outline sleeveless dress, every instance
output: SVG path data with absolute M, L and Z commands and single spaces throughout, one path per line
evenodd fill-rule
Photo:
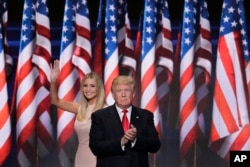
M 96 158 L 91 151 L 89 147 L 89 134 L 91 123 L 91 117 L 90 119 L 94 106 L 95 105 L 91 105 L 87 107 L 86 119 L 82 121 L 80 121 L 76 119 L 75 122 L 74 127 L 78 140 L 78 145 L 75 160 L 75 167 L 96 167 Z

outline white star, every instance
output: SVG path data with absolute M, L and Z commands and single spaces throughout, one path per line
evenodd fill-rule
M 234 20 L 231 24 L 232 27 L 236 27 L 237 26 L 237 22 L 235 21 Z
M 22 26 L 22 30 L 25 31 L 28 29 L 26 25 L 27 24 L 23 24 Z
M 225 22 L 228 22 L 230 18 L 227 16 L 223 18 L 224 23 Z
M 186 37 L 185 42 L 185 43 L 189 45 L 191 42 L 188 37 L 187 39 Z
M 186 34 L 190 34 L 191 30 L 190 32 L 189 28 L 185 28 L 185 30 L 184 30 Z
M 146 22 L 151 23 L 152 21 L 152 20 L 149 16 L 147 17 L 146 18 Z
M 147 39 L 147 43 L 151 44 L 153 42 L 151 38 L 152 37 L 148 37 Z
M 233 13 L 235 9 L 232 7 L 231 6 L 228 10 L 229 13 Z
M 146 33 L 147 31 L 150 35 L 152 31 L 151 27 L 147 27 L 146 29 Z
M 115 44 L 117 42 L 117 38 L 114 36 L 113 35 L 112 40 Z
M 116 32 L 116 27 L 115 26 L 111 26 L 111 31 Z
M 63 36 L 62 41 L 65 43 L 68 41 L 67 36 Z
M 22 37 L 22 41 L 24 41 L 25 42 L 28 38 L 27 39 L 26 35 L 23 35 Z
M 109 10 L 114 11 L 115 10 L 114 5 L 110 5 L 109 8 Z
M 111 51 L 107 48 L 105 50 L 106 55 L 107 54 Z
M 113 14 L 111 17 L 110 15 L 110 20 L 113 22 L 115 22 L 115 18 Z
M 63 30 L 62 28 L 63 32 L 67 32 L 68 30 L 67 26 L 63 26 Z

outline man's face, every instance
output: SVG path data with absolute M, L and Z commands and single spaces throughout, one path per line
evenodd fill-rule
M 133 99 L 134 93 L 131 85 L 126 85 L 123 84 L 115 86 L 112 92 L 112 95 L 114 99 L 115 100 L 117 105 L 121 108 L 124 109 L 128 108 L 131 104 Z

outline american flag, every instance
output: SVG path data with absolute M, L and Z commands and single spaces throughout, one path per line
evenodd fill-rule
M 155 27 L 156 23 L 155 21 L 156 17 L 155 6 L 156 8 L 156 2 L 149 0 L 150 1 L 145 1 L 145 4 L 143 20 L 142 41 L 141 62 L 141 97 L 142 95 L 141 102 L 141 107 L 145 108 L 151 111 L 155 114 L 155 124 L 157 125 L 158 120 L 158 116 L 157 95 L 156 88 L 157 88 L 156 84 L 155 71 L 155 47 L 156 31 Z
M 140 14 L 140 18 L 138 23 L 138 30 L 136 35 L 135 44 L 134 52 L 134 56 L 132 60 L 132 61 L 136 61 L 135 74 L 135 90 L 137 90 L 134 97 L 133 104 L 139 106 L 140 106 L 141 96 L 141 83 L 140 85 L 141 79 L 141 60 L 141 53 L 142 41 L 142 37 L 143 15 L 143 9 Z
M 114 78 L 119 75 L 119 66 L 118 43 L 118 33 L 117 35 L 118 28 L 117 21 L 118 17 L 117 8 L 117 1 L 115 0 L 110 0 L 106 2 L 106 6 L 105 25 L 105 52 L 104 73 L 104 81 L 105 89 L 106 101 L 108 105 L 113 104 L 114 100 L 112 97 L 111 92 L 111 85 Z
M 1 138 L 0 143 L 0 155 L 1 153 L 0 162 L 0 166 L 2 166 L 5 160 L 9 154 L 10 152 L 12 143 L 10 142 L 12 141 L 11 134 L 11 125 L 9 109 L 8 104 L 8 98 L 7 85 L 5 68 L 4 45 L 4 41 L 2 31 L 2 24 L 0 21 L 0 79 L 1 77 L 0 86 L 0 95 L 1 99 L 0 108 L 0 134 Z M 0 8 L 1 10 L 1 5 Z
M 33 68 L 37 68 L 39 72 L 39 82 L 34 83 L 34 88 L 36 92 L 35 99 L 37 102 L 37 108 L 36 113 L 37 121 L 36 125 L 37 133 L 36 132 L 37 138 L 37 152 L 38 156 L 41 160 L 45 157 L 49 155 L 53 148 L 54 140 L 53 133 L 53 129 L 50 115 L 50 96 L 49 91 L 50 69 L 51 49 L 50 26 L 50 22 L 48 16 L 48 10 L 46 0 L 37 0 L 36 5 L 36 13 L 35 17 L 36 23 L 36 44 L 32 59 L 34 66 Z
M 125 28 L 125 32 L 123 32 L 125 36 L 124 39 L 124 48 L 121 59 L 121 66 L 128 68 L 129 72 L 129 75 L 133 75 L 131 76 L 135 77 L 136 67 L 137 63 L 135 62 L 137 61 L 136 57 L 134 53 L 134 47 L 131 30 L 130 20 L 128 14 L 127 4 L 123 5 L 124 4 L 119 4 L 125 7 L 124 12 L 125 13 L 121 17 L 125 18 L 125 22 L 124 24 Z
M 211 103 L 211 94 L 210 89 L 212 66 L 212 54 L 211 33 L 210 26 L 208 9 L 207 8 L 207 4 L 206 0 L 201 0 L 200 3 L 200 28 L 199 35 L 196 42 L 195 65 L 194 73 L 195 77 L 196 91 L 197 108 L 198 114 L 198 125 L 199 129 L 198 133 L 198 137 L 204 139 L 205 135 L 205 111 L 209 111 L 208 110 L 212 104 Z
M 125 19 L 126 10 L 127 6 L 126 1 L 122 0 L 118 0 L 116 6 L 117 4 L 117 9 L 116 7 L 117 13 L 116 12 L 117 16 L 117 33 L 118 47 L 118 51 L 119 59 L 121 58 L 124 53 L 125 45 L 126 30 Z
M 142 35 L 142 39 L 141 60 L 141 107 L 146 109 L 150 111 L 154 114 L 154 121 L 156 128 L 159 124 L 160 115 L 158 106 L 157 87 L 156 79 L 155 74 L 156 74 L 155 67 L 155 54 L 156 48 L 155 50 L 156 31 L 155 26 L 156 28 L 156 12 L 155 10 L 157 2 L 153 0 L 147 0 L 149 1 L 145 1 L 143 20 Z
M 198 31 L 199 21 L 199 3 L 195 0 L 189 1 L 184 1 L 184 8 L 182 28 L 181 42 L 180 51 L 180 116 L 179 114 L 180 120 L 180 149 L 181 157 L 184 158 L 191 147 L 194 143 L 196 139 L 197 127 L 197 113 L 196 98 L 195 87 L 194 68 L 194 64 L 195 46 L 196 46 L 195 42 L 197 38 L 199 30 Z
M 160 0 L 157 5 L 157 23 L 156 36 L 157 34 L 156 43 L 156 73 L 157 85 L 158 89 L 157 90 L 159 105 L 160 113 L 162 114 L 162 118 L 166 118 L 167 114 L 167 109 L 169 105 L 169 86 L 172 80 L 173 72 L 173 48 L 171 30 L 171 23 L 169 18 L 168 3 L 166 0 Z M 161 124 L 166 121 L 162 120 Z M 161 132 L 163 127 L 160 128 Z
M 58 79 L 58 97 L 70 101 L 76 101 L 79 97 L 80 82 L 77 68 L 72 63 L 72 58 L 74 51 L 76 40 L 75 21 L 77 0 L 66 0 L 65 2 L 63 22 L 62 29 L 61 41 L 60 50 L 60 73 Z M 58 150 L 59 164 L 63 167 L 67 167 L 72 165 L 72 161 L 69 154 L 73 154 L 71 151 L 75 144 L 70 142 L 74 140 L 75 137 L 74 132 L 74 126 L 75 114 L 62 110 L 58 108 L 57 113 L 57 138 Z
M 158 2 L 159 1 L 151 0 L 146 0 L 144 6 L 143 22 L 142 31 L 142 37 L 141 60 L 141 97 L 140 106 L 150 111 L 154 114 L 154 121 L 155 127 L 159 130 L 161 116 L 159 111 L 158 100 L 157 90 L 156 73 L 155 65 L 156 49 L 156 26 L 157 15 L 156 10 Z M 155 155 L 151 155 L 153 156 L 152 164 L 155 165 Z
M 157 54 L 157 65 L 160 66 L 164 67 L 167 71 L 166 73 L 168 77 L 167 78 L 168 83 L 170 84 L 172 80 L 173 72 L 173 51 L 172 34 L 170 17 L 168 7 L 168 2 L 165 0 L 161 0 L 161 3 L 159 3 L 160 7 L 162 6 L 161 12 L 159 12 L 159 18 L 158 23 L 160 24 L 159 31 L 160 31 L 157 37 L 157 52 L 160 51 Z
M 76 44 L 73 57 L 72 58 L 72 63 L 78 68 L 80 76 L 80 78 L 83 78 L 83 76 L 91 71 L 92 48 L 91 43 L 91 33 L 89 17 L 89 12 L 87 2 L 87 0 L 78 0 L 77 2 L 76 9 L 75 24 L 77 36 L 76 37 Z
M 33 86 L 39 81 L 39 73 L 37 69 L 33 67 L 32 60 L 31 60 L 35 45 L 35 6 L 36 0 L 25 0 L 24 2 L 21 32 L 18 60 L 15 82 L 15 86 L 16 90 L 14 90 L 13 99 L 14 108 L 12 109 L 16 111 L 16 130 L 17 152 L 17 156 L 18 166 L 25 167 L 34 165 L 36 160 L 35 140 L 36 130 L 36 112 L 38 104 L 35 97 L 36 95 L 36 91 Z
M 160 137 L 162 141 L 162 145 L 166 145 L 166 141 L 164 139 L 163 141 L 165 133 L 164 132 L 166 128 L 166 120 L 168 111 L 169 103 L 169 99 L 170 91 L 169 86 L 172 80 L 173 70 L 173 49 L 172 38 L 171 23 L 169 17 L 168 4 L 167 0 L 159 0 L 156 7 L 157 9 L 156 17 L 157 21 L 156 28 L 156 56 L 156 71 L 157 91 L 158 101 L 160 116 L 159 122 L 157 126 L 157 129 L 159 133 Z M 155 161 L 162 157 L 164 157 L 165 151 L 164 153 L 164 149 L 159 150 L 156 155 Z M 161 159 L 164 163 L 167 160 L 164 158 Z
M 32 59 L 32 62 L 38 67 L 40 74 L 40 80 L 43 85 L 49 87 L 50 77 L 50 69 L 51 49 L 51 44 L 50 39 L 51 41 L 50 32 L 50 21 L 48 15 L 48 13 L 47 0 L 37 0 L 36 5 L 36 13 L 35 17 L 36 23 L 36 44 L 34 52 Z
M 244 3 L 242 2 L 245 0 L 240 0 L 238 4 L 239 4 L 239 9 L 238 9 L 240 16 L 241 31 L 242 37 L 243 53 L 245 62 L 246 78 L 247 85 L 248 89 L 248 98 L 250 98 L 249 95 L 250 97 L 250 60 L 249 43 L 247 29 L 247 23 L 245 13 Z
M 244 150 L 250 150 L 249 139 L 249 114 L 248 103 L 249 97 L 247 89 L 247 84 L 246 75 L 248 71 L 246 72 L 245 59 L 248 54 L 245 46 L 247 45 L 246 37 L 242 36 L 246 33 L 245 25 L 245 20 L 243 4 L 242 0 L 235 1 L 233 0 L 224 0 L 222 10 L 220 30 L 218 42 L 217 55 L 216 71 L 213 102 L 213 108 L 212 123 L 210 137 L 210 148 L 223 158 L 229 160 L 229 152 L 231 149 Z
M 11 55 L 10 50 L 7 39 L 7 30 L 8 18 L 7 1 L 8 0 L 2 0 L 0 5 L 1 11 L 0 17 L 2 18 L 2 32 L 4 42 L 3 44 L 4 54 L 5 62 L 6 76 L 9 77 L 10 77 L 13 71 L 13 57 Z
M 103 40 L 104 36 L 104 30 L 103 32 L 104 24 L 105 10 L 105 6 L 106 0 L 100 0 L 99 3 L 98 16 L 96 26 L 94 43 L 93 50 L 92 62 L 91 67 L 92 71 L 96 72 L 101 78 L 103 78 L 104 58 L 103 54 L 104 42 Z

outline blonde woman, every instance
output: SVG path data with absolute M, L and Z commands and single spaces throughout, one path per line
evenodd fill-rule
M 105 105 L 105 96 L 103 83 L 100 77 L 96 73 L 92 72 L 88 74 L 87 73 L 81 82 L 80 88 L 81 94 L 81 98 L 80 102 L 67 101 L 58 97 L 57 85 L 56 84 L 57 79 L 60 72 L 59 65 L 59 60 L 55 60 L 53 64 L 51 64 L 51 82 L 50 87 L 51 99 L 51 103 L 55 105 L 63 110 L 71 112 L 76 114 L 76 118 L 74 126 L 78 139 L 79 143 L 78 144 L 75 160 L 75 167 L 96 167 L 96 157 L 94 156 L 89 148 L 89 134 L 91 123 L 91 114 L 95 111 L 104 107 Z

